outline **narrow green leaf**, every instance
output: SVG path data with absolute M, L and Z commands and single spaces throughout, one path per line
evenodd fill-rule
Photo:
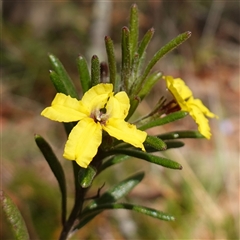
M 162 73 L 158 72 L 156 73 L 154 73 L 148 77 L 144 85 L 144 86 L 140 91 L 137 96 L 137 98 L 135 95 L 130 98 L 130 107 L 129 112 L 127 118 L 128 119 L 130 118 L 135 111 L 141 101 L 149 94 L 153 87 L 158 81 L 162 76 Z M 132 87 L 131 92 L 135 90 Z
M 146 49 L 147 49 L 147 47 L 149 44 L 154 34 L 154 28 L 152 28 L 147 31 L 139 45 L 138 49 L 138 53 L 140 61 L 142 61 L 144 57 Z
M 188 138 L 205 138 L 204 136 L 197 131 L 173 131 L 175 132 L 170 132 L 163 134 L 158 135 L 158 137 L 162 139 L 163 140 L 173 139 Z
M 151 89 L 158 79 L 156 74 L 154 78 L 154 76 L 150 76 L 147 84 L 145 84 L 143 88 L 140 89 L 141 93 L 137 91 L 140 84 L 141 79 L 140 74 L 141 74 L 139 70 L 144 59 L 145 52 L 148 45 L 154 33 L 154 29 L 152 27 L 145 35 L 142 40 L 139 46 L 136 54 L 134 55 L 132 67 L 132 74 L 129 79 L 129 88 L 128 92 L 130 97 L 130 107 L 128 115 L 126 119 L 127 120 L 132 116 L 142 99 L 149 93 Z
M 141 67 L 144 61 L 145 56 L 145 52 L 148 45 L 154 33 L 154 29 L 152 27 L 145 35 L 140 43 L 136 53 L 133 55 L 132 74 L 130 87 L 130 96 L 131 96 L 133 92 L 136 96 L 136 86 L 138 86 L 139 82 L 141 79 Z
M 156 72 L 158 73 L 154 73 L 148 77 L 145 83 L 143 88 L 142 88 L 138 94 L 138 97 L 142 100 L 147 96 L 152 89 L 153 87 L 156 83 L 162 76 L 162 73 L 160 72 Z
M 48 71 L 50 72 L 50 77 L 51 81 L 53 84 L 57 92 L 63 93 L 67 95 L 68 95 L 68 91 L 64 84 L 61 80 L 59 75 L 54 71 L 52 70 Z
M 112 210 L 119 209 L 123 209 L 135 211 L 161 220 L 170 221 L 174 221 L 175 219 L 173 216 L 162 212 L 155 209 L 150 208 L 138 205 L 131 204 L 127 203 L 108 203 L 106 204 L 102 204 L 97 206 L 89 211 L 88 214 L 93 214 L 93 213 L 109 209 L 114 209 Z
M 130 55 L 131 63 L 135 54 L 138 42 L 139 29 L 138 22 L 138 9 L 136 4 L 133 4 L 131 8 L 130 19 L 130 24 L 129 28 L 130 32 L 129 39 L 130 51 Z
M 109 72 L 110 83 L 112 83 L 114 87 L 114 92 L 118 92 L 120 87 L 120 85 L 118 81 L 117 75 L 117 71 L 116 62 L 114 51 L 114 47 L 112 39 L 108 36 L 106 36 L 105 39 L 105 43 L 108 60 Z
M 14 235 L 15 239 L 20 240 L 28 240 L 30 239 L 29 236 L 24 220 L 19 210 L 12 200 L 7 196 L 5 195 L 3 191 L 0 191 L 0 195 L 1 203 L 3 211 L 4 212 L 7 219 L 11 226 L 12 231 Z
M 122 181 L 114 186 L 106 192 L 100 197 L 92 202 L 88 207 L 87 205 L 87 209 L 90 209 L 100 204 L 107 203 L 115 202 L 121 198 L 125 196 L 139 183 L 140 183 L 144 176 L 144 172 L 140 172 Z
M 133 55 L 132 66 L 131 75 L 129 81 L 129 96 L 131 96 L 132 88 L 134 85 L 135 81 L 137 81 L 138 77 L 139 79 L 138 70 L 138 65 L 137 65 L 139 61 L 139 57 L 138 53 L 136 53 Z
M 35 141 L 40 150 L 45 158 L 51 169 L 58 182 L 61 191 L 62 197 L 62 224 L 64 224 L 66 219 L 66 206 L 67 202 L 66 195 L 66 184 L 64 172 L 60 163 L 49 144 L 46 142 L 44 138 L 43 138 L 39 135 L 35 135 Z
M 94 55 L 91 60 L 91 85 L 94 86 L 100 83 L 100 63 L 98 57 L 95 55 Z
M 124 84 L 124 89 L 127 93 L 129 89 L 129 85 L 128 81 L 130 77 L 131 71 L 131 64 L 130 53 L 129 36 L 129 31 L 127 27 L 123 27 L 122 30 L 122 61 L 121 78 L 121 83 Z
M 84 93 L 90 89 L 91 85 L 91 81 L 90 74 L 88 68 L 87 62 L 86 60 L 83 56 L 79 56 L 77 59 L 77 64 L 80 80 L 83 93 Z
M 78 98 L 78 96 L 75 88 L 71 79 L 67 73 L 61 62 L 60 62 L 58 58 L 51 54 L 49 54 L 49 59 L 53 69 L 56 74 L 52 73 L 53 76 L 52 77 L 50 72 L 51 81 L 56 81 L 56 83 L 54 82 L 53 83 L 57 91 L 60 92 L 65 93 L 63 94 L 69 95 L 74 98 Z M 58 79 L 56 76 L 57 73 Z M 58 87 L 57 89 L 56 87 L 57 85 Z
M 173 148 L 179 148 L 184 146 L 185 144 L 183 142 L 179 141 L 165 141 L 165 142 L 167 146 L 167 150 Z
M 80 223 L 73 229 L 79 229 L 81 228 L 97 215 L 103 211 L 99 210 L 94 212 L 90 214 L 90 210 L 95 208 L 102 204 L 115 202 L 121 198 L 125 196 L 142 180 L 144 176 L 144 175 L 143 171 L 139 173 L 134 175 L 122 181 L 107 191 L 100 197 L 95 200 L 92 201 L 83 211 L 80 216 Z
M 154 136 L 150 136 L 148 135 L 144 143 L 145 145 L 145 143 L 150 146 L 160 151 L 168 149 L 167 148 L 167 146 L 165 142 L 164 142 L 159 138 Z
M 155 119 L 151 121 L 151 119 L 145 119 L 141 122 L 138 124 L 140 124 L 140 128 L 139 126 L 138 129 L 143 130 L 145 130 L 156 126 L 160 126 L 177 120 L 181 119 L 187 116 L 188 114 L 188 113 L 183 111 L 179 111 L 177 112 L 171 113 L 164 117 Z
M 80 168 L 78 175 L 78 180 L 82 188 L 87 188 L 91 186 L 93 180 L 96 175 L 97 171 L 94 167 L 90 166 L 87 167 L 89 168 Z
M 146 78 L 156 63 L 165 55 L 169 52 L 171 51 L 188 39 L 191 35 L 191 31 L 190 33 L 189 31 L 179 35 L 164 46 L 154 55 L 152 59 L 148 64 L 141 78 L 141 79 L 136 87 L 136 94 L 135 94 L 136 96 L 138 91 L 142 88 Z
M 114 165 L 122 162 L 130 158 L 128 157 L 130 156 L 123 155 L 119 155 L 117 156 L 113 156 L 109 159 L 107 160 L 103 163 L 98 171 L 98 174 L 103 171 L 109 167 L 113 166 Z
M 149 153 L 137 150 L 125 149 L 119 149 L 118 148 L 111 151 L 107 153 L 112 154 L 124 154 L 130 156 L 148 161 L 148 162 L 163 166 L 164 167 L 168 168 L 181 170 L 182 168 L 182 166 L 178 163 L 169 159 L 153 155 L 149 154 Z
M 145 147 L 146 152 L 151 153 L 162 151 L 164 151 L 168 150 L 172 148 L 179 148 L 184 146 L 185 144 L 183 142 L 179 141 L 171 141 L 167 140 L 166 142 L 165 140 L 166 148 L 166 149 L 159 150 L 155 150 L 157 149 L 147 145 Z

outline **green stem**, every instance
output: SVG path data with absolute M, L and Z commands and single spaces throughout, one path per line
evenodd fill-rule
M 59 240 L 65 240 L 67 239 L 69 234 L 73 228 L 73 226 L 75 222 L 78 217 L 79 213 L 81 212 L 84 201 L 84 199 L 87 189 L 82 188 L 78 183 L 78 175 L 79 167 L 75 161 L 73 161 L 72 164 L 73 164 L 73 168 L 75 184 L 75 200 L 73 208 L 70 214 L 68 219 L 65 224 L 62 230 Z
M 82 207 L 83 205 L 84 199 L 83 197 L 85 194 L 86 189 L 81 188 L 81 191 L 78 192 L 76 200 L 74 206 L 70 215 L 61 233 L 59 240 L 64 240 L 68 239 L 68 236 L 71 231 L 72 230 L 74 226 L 73 226 L 77 218 L 78 218 L 79 212 L 81 212 Z
M 86 188 L 81 187 L 81 186 L 78 181 L 78 175 L 80 168 L 78 164 L 74 161 L 73 162 L 73 169 L 75 185 L 75 200 L 74 205 L 68 219 L 65 224 L 62 230 L 59 240 L 64 240 L 68 239 L 69 236 L 75 232 L 75 228 L 74 223 L 76 223 L 76 220 L 80 218 L 81 216 L 83 204 L 85 200 L 85 196 L 90 187 Z M 97 154 L 93 159 L 91 163 L 91 166 L 98 170 L 101 166 L 101 161 L 104 157 L 102 152 L 99 148 L 99 150 Z

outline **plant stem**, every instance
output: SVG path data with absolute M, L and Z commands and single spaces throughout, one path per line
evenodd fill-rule
M 74 231 L 74 223 L 75 225 L 77 219 L 79 219 L 82 211 L 83 204 L 85 200 L 85 196 L 89 188 L 82 188 L 78 181 L 78 175 L 80 168 L 78 164 L 74 161 L 73 162 L 72 161 L 75 184 L 75 200 L 74 205 L 68 219 L 65 223 L 62 230 L 59 240 L 67 240 L 69 236 L 70 238 L 70 233 L 72 233 L 77 230 L 75 229 Z M 101 160 L 105 157 L 100 149 L 99 150 L 97 154 L 93 159 L 91 163 L 91 165 L 97 169 L 99 169 L 102 163 L 102 161 Z
M 59 240 L 64 240 L 68 239 L 69 234 L 72 229 L 75 222 L 78 217 L 79 213 L 81 212 L 84 201 L 84 198 L 87 191 L 87 189 L 82 188 L 78 182 L 78 177 L 79 167 L 75 161 L 72 162 L 73 168 L 74 177 L 75 183 L 75 200 L 73 208 L 70 214 L 68 219 L 65 223 L 62 230 Z
M 86 191 L 86 189 L 81 188 L 80 192 L 79 190 L 78 192 L 75 201 L 74 206 L 70 215 L 64 226 L 60 236 L 59 240 L 64 240 L 68 239 L 68 236 L 73 227 L 74 224 L 77 218 L 80 211 L 81 211 L 84 200 L 84 196 Z

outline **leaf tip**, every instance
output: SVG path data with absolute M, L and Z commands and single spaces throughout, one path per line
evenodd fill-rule
M 152 27 L 151 29 L 150 27 L 150 32 L 153 34 L 155 31 L 156 30 Z
M 40 138 L 42 137 L 38 134 L 34 134 L 35 141 L 36 140 Z
M 137 4 L 135 2 L 132 6 L 132 9 L 135 9 L 133 8 L 138 9 Z
M 98 56 L 97 55 L 93 55 L 92 58 L 92 60 L 98 59 Z
M 192 33 L 191 31 L 187 31 L 186 33 L 188 38 L 189 37 L 193 34 Z
M 54 57 L 54 55 L 50 53 L 48 53 L 48 56 L 51 61 Z
M 109 36 L 105 36 L 104 41 L 105 39 L 105 43 L 108 43 L 112 41 L 111 37 Z
M 129 32 L 129 31 L 128 27 L 124 26 L 123 28 L 122 26 L 122 31 L 125 32 Z

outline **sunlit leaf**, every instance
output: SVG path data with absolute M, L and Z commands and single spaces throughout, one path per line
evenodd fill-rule
M 114 209 L 112 210 L 119 209 L 123 209 L 135 211 L 158 219 L 168 221 L 174 221 L 175 219 L 173 216 L 162 212 L 154 209 L 142 206 L 132 204 L 124 203 L 111 203 L 109 204 L 101 204 L 90 210 L 89 210 L 88 214 L 92 215 L 93 214 L 96 212 L 97 212 L 109 209 Z
M 169 159 L 157 156 L 139 150 L 125 149 L 117 148 L 112 151 L 108 152 L 108 154 L 124 154 L 130 156 L 148 161 L 148 162 L 163 166 L 164 167 L 174 169 L 178 169 L 178 170 L 182 169 L 182 166 L 178 163 Z
M 137 85 L 138 87 L 139 82 L 141 79 L 141 72 L 140 70 L 142 65 L 144 61 L 145 53 L 147 47 L 154 33 L 154 29 L 152 27 L 145 35 L 140 43 L 136 53 L 133 56 L 132 73 L 132 77 L 134 80 L 135 81 L 131 80 L 131 85 L 130 83 L 131 88 L 130 91 L 130 95 L 134 92 L 136 96 L 136 92 L 135 89 Z
M 90 209 L 95 206 L 101 204 L 106 203 L 115 202 L 125 196 L 139 183 L 140 183 L 144 176 L 144 172 L 140 172 L 124 180 L 117 184 L 107 191 L 100 197 L 92 202 L 87 208 Z
M 106 36 L 105 39 L 105 43 L 107 54 L 108 59 L 109 73 L 109 77 L 110 83 L 112 83 L 114 87 L 114 92 L 118 92 L 120 87 L 120 83 L 118 82 L 117 73 L 116 61 L 114 51 L 114 47 L 112 39 L 110 37 Z
M 57 92 L 66 94 L 67 96 L 68 92 L 67 87 L 65 86 L 63 81 L 62 81 L 60 77 L 55 71 L 51 70 L 49 71 L 50 73 L 50 78 Z
M 27 230 L 26 225 L 19 210 L 12 200 L 7 196 L 5 195 L 3 191 L 1 191 L 0 194 L 1 203 L 3 212 L 4 212 L 7 219 L 11 226 L 12 231 L 16 240 L 30 240 L 29 235 Z
M 148 30 L 141 41 L 138 48 L 138 52 L 140 61 L 142 61 L 144 57 L 144 54 L 154 34 L 154 28 L 152 28 Z
M 80 168 L 78 175 L 78 179 L 79 183 L 80 184 L 82 188 L 89 188 L 87 187 L 91 186 L 93 180 L 96 175 L 96 169 L 93 167 L 89 165 L 87 168 Z
M 171 113 L 164 117 L 151 120 L 151 118 L 147 119 L 145 119 L 141 122 L 139 124 L 141 125 L 138 128 L 141 130 L 145 130 L 154 127 L 159 126 L 175 121 L 183 118 L 187 116 L 188 114 L 188 113 L 183 111 L 179 111 L 177 112 Z
M 128 82 L 130 77 L 131 69 L 130 49 L 129 42 L 129 31 L 127 27 L 123 27 L 122 30 L 122 45 L 121 43 L 122 49 L 122 60 L 121 77 L 121 81 L 124 85 L 124 89 L 127 93 L 129 89 L 129 82 Z
M 165 55 L 187 40 L 191 35 L 191 32 L 187 31 L 189 32 L 186 32 L 177 36 L 177 37 L 173 39 L 165 45 L 156 53 L 148 64 L 145 70 L 137 87 L 137 91 L 143 87 L 143 84 L 148 75 L 156 63 Z
M 94 86 L 100 83 L 100 65 L 99 58 L 95 55 L 94 55 L 91 60 L 91 86 Z
M 55 73 L 52 72 L 52 75 L 50 71 L 50 77 L 57 91 L 63 93 L 67 95 L 69 95 L 74 98 L 78 98 L 78 95 L 72 81 L 59 59 L 54 56 L 55 55 L 49 54 L 49 59 L 53 69 Z M 57 77 L 56 75 L 57 73 Z
M 97 211 L 94 211 L 94 213 L 91 213 L 91 209 L 93 209 L 97 207 L 102 204 L 107 204 L 115 202 L 125 196 L 142 180 L 144 176 L 144 175 L 143 171 L 139 173 L 134 175 L 122 181 L 107 191 L 100 197 L 95 200 L 94 200 L 87 206 L 86 207 L 81 214 L 80 219 L 81 217 L 80 222 L 75 228 L 75 229 L 79 229 L 89 222 L 92 219 L 97 215 L 103 211 L 102 209 Z
M 80 55 L 77 59 L 77 63 L 78 71 L 80 79 L 82 89 L 83 93 L 84 93 L 90 89 L 91 85 L 91 80 L 88 68 L 87 62 L 85 58 L 81 56 Z
M 189 31 L 179 35 L 175 38 L 165 45 L 156 53 L 148 64 L 143 74 L 141 74 L 141 77 L 136 81 L 132 87 L 131 92 L 131 106 L 127 119 L 129 119 L 135 111 L 137 107 L 141 100 L 138 94 L 145 86 L 146 80 L 150 72 L 156 63 L 166 54 L 174 49 L 185 41 L 191 36 L 191 31 L 190 33 Z M 151 38 L 146 39 L 150 41 Z M 139 55 L 139 60 L 141 60 L 141 58 Z M 149 38 L 151 35 L 150 33 Z
M 159 138 L 154 136 L 150 136 L 148 135 L 144 143 L 145 143 L 150 146 L 157 150 L 162 151 L 162 150 L 166 150 L 167 148 L 166 143 Z
M 131 8 L 130 15 L 130 23 L 129 29 L 130 31 L 129 38 L 130 56 L 132 62 L 133 57 L 135 54 L 138 42 L 139 27 L 138 24 L 138 9 L 136 4 L 133 4 Z

